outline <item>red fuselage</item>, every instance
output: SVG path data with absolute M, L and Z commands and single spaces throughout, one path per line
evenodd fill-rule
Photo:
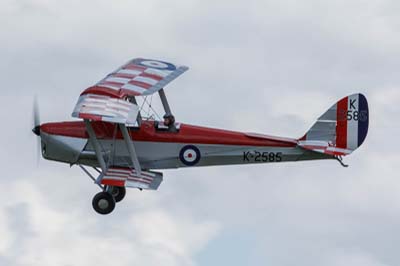
M 171 132 L 156 129 L 154 121 L 144 121 L 140 127 L 131 127 L 130 132 L 132 140 L 139 141 L 163 142 L 178 143 L 208 144 L 227 145 L 260 146 L 283 147 L 295 147 L 298 142 L 294 139 L 290 139 L 266 136 L 262 135 L 257 136 L 245 133 L 183 124 L 181 124 L 178 132 Z M 41 125 L 41 131 L 47 134 L 87 139 L 88 136 L 84 122 L 78 121 L 62 122 L 48 123 Z M 115 132 L 116 126 L 115 124 L 104 122 L 91 122 L 98 139 L 113 139 L 115 134 L 115 139 L 123 139 L 122 135 L 120 131 Z

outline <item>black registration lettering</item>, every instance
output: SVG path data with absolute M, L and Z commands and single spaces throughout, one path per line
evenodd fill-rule
M 255 150 L 253 151 L 249 151 L 243 152 L 243 161 L 246 162 L 281 162 L 282 160 L 282 152 L 262 152 Z
M 243 152 L 243 161 L 249 162 L 250 160 L 249 161 L 249 156 L 250 152 Z

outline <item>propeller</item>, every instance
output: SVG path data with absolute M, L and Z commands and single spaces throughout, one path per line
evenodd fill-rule
M 33 107 L 33 127 L 32 131 L 37 137 L 38 135 L 36 147 L 37 161 L 37 165 L 39 162 L 41 149 L 40 130 L 40 119 L 38 103 L 36 95 L 34 98 Z

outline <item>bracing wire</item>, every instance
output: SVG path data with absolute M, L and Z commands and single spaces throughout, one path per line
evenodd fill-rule
M 156 116 L 158 120 L 162 120 L 160 116 L 157 111 L 153 108 L 152 103 L 152 96 L 151 96 L 149 101 L 147 96 L 146 95 L 143 99 L 143 101 L 140 108 L 140 111 L 145 113 L 147 117 L 147 118 L 152 119 L 156 118 L 153 116 Z M 145 106 L 146 104 L 147 109 L 146 111 L 145 108 L 146 110 Z

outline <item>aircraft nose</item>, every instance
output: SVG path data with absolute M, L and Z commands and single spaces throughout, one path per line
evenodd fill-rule
M 40 125 L 35 126 L 32 130 L 32 131 L 35 135 L 40 136 Z

